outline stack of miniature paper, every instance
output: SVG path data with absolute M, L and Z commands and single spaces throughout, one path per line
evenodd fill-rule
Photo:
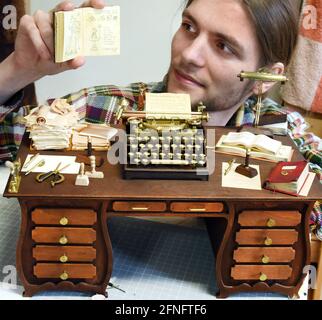
M 54 101 L 50 106 L 46 105 L 42 105 L 32 110 L 32 111 L 29 115 L 25 117 L 27 130 L 30 132 L 30 137 L 32 140 L 32 147 L 37 150 L 60 149 L 70 148 L 70 141 L 72 133 L 72 128 L 78 124 L 78 114 L 74 109 L 74 107 L 70 105 L 64 99 L 59 99 Z
M 73 130 L 72 139 L 72 150 L 85 150 L 88 146 L 88 142 L 90 141 L 93 149 L 100 150 L 108 150 L 111 141 L 117 133 L 117 129 L 108 126 L 104 124 L 80 124 Z

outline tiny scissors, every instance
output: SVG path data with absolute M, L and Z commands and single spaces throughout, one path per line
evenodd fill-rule
M 48 178 L 52 176 L 53 176 L 53 178 L 50 182 L 51 186 L 53 187 L 57 184 L 62 183 L 65 179 L 64 175 L 59 173 L 70 165 L 70 163 L 60 169 L 59 168 L 61 165 L 61 161 L 56 168 L 55 170 L 44 173 L 38 174 L 36 177 L 36 181 L 38 182 L 42 182 Z

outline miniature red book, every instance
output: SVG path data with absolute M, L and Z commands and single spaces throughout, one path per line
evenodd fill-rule
M 290 162 L 280 162 L 274 167 L 269 176 L 264 183 L 264 188 L 270 190 L 284 193 L 297 196 L 300 192 L 307 179 L 309 171 L 309 165 L 307 161 L 303 160 L 304 161 Z

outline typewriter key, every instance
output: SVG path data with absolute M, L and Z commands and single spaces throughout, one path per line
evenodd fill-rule
M 158 159 L 159 158 L 159 154 L 155 152 L 152 152 L 151 154 L 151 158 L 154 159 Z
M 144 158 L 144 159 L 141 160 L 142 164 L 144 165 L 148 165 L 150 162 L 150 160 Z
M 169 151 L 170 147 L 170 145 L 168 144 L 163 144 L 163 150 L 165 151 Z
M 200 145 L 195 145 L 195 151 L 198 152 L 202 150 L 202 146 Z
M 138 149 L 138 145 L 136 144 L 132 144 L 131 143 L 130 148 L 132 151 L 136 151 Z
M 187 153 L 185 153 L 184 156 L 185 160 L 187 160 L 191 159 L 191 154 Z
M 179 136 L 175 136 L 173 139 L 174 142 L 176 143 L 180 143 L 181 141 L 181 137 Z
M 136 158 L 132 160 L 134 161 L 133 162 L 137 165 L 141 164 L 140 163 L 140 159 Z
M 199 135 L 195 137 L 196 141 L 199 142 L 203 143 L 204 141 L 204 136 L 203 135 Z
M 194 146 L 192 144 L 188 144 L 186 147 L 187 150 L 193 150 Z
M 165 159 L 167 155 L 165 153 L 161 152 L 160 155 L 161 159 Z
M 197 165 L 198 162 L 194 160 L 192 160 L 191 159 L 190 164 L 194 166 Z
M 171 144 L 171 148 L 174 150 L 178 149 L 178 145 L 174 144 Z
M 180 160 L 182 159 L 182 154 L 180 153 L 176 153 L 175 155 L 175 159 Z
M 154 145 L 155 144 L 149 143 L 146 145 L 149 150 L 153 149 Z
M 206 162 L 201 160 L 202 161 L 198 161 L 198 165 L 203 166 L 207 163 Z
M 159 141 L 159 138 L 155 136 L 151 136 L 150 140 L 152 141 L 150 142 L 154 142 L 154 143 Z
M 141 152 L 136 152 L 135 154 L 137 158 L 141 158 L 142 154 Z
M 130 143 L 134 143 L 138 141 L 136 136 L 129 136 L 128 139 Z

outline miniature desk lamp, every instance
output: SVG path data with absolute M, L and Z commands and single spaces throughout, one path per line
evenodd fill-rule
M 285 75 L 281 75 L 269 73 L 263 68 L 264 69 L 260 69 L 256 72 L 246 72 L 242 71 L 237 77 L 239 77 L 241 81 L 244 81 L 244 79 L 248 79 L 256 81 L 260 82 L 259 83 L 259 90 L 257 96 L 257 101 L 255 113 L 254 127 L 252 128 L 247 128 L 247 131 L 250 131 L 255 134 L 265 134 L 266 130 L 262 130 L 258 128 L 259 124 L 261 110 L 263 106 L 262 100 L 263 98 L 263 86 L 264 82 L 281 82 L 283 85 L 288 79 Z M 272 135 L 271 133 L 267 135 Z

